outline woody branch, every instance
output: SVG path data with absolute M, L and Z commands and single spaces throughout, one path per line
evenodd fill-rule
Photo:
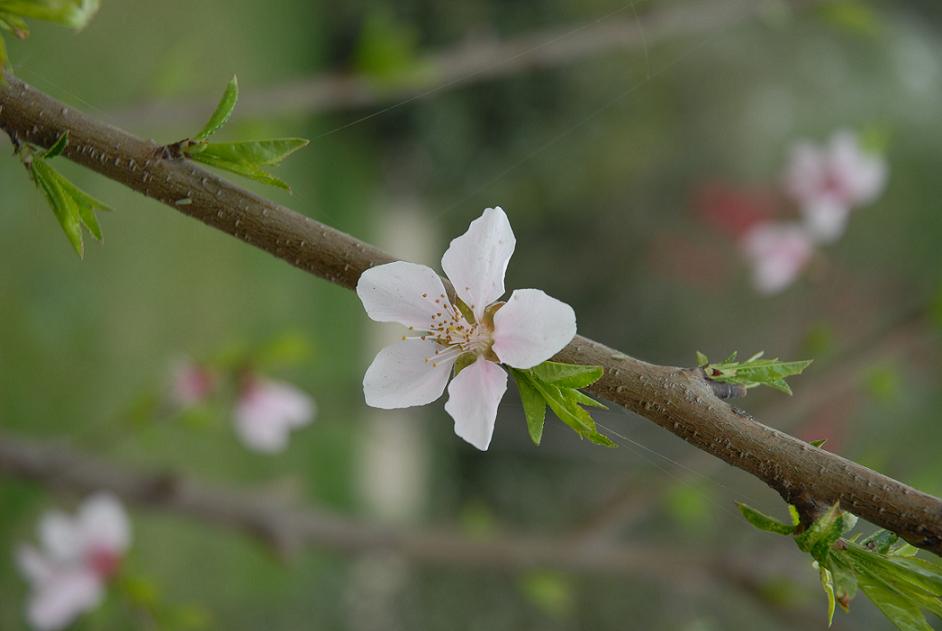
M 602 365 L 606 375 L 589 390 L 646 418 L 703 450 L 761 479 L 790 503 L 795 504 L 806 520 L 838 500 L 844 508 L 880 526 L 892 530 L 916 546 L 942 554 L 942 500 L 765 425 L 717 398 L 700 370 L 650 364 L 578 335 L 557 359 L 572 363 Z M 0 90 L 0 126 L 13 139 L 47 147 L 67 131 L 71 140 L 64 154 L 72 160 L 288 262 L 299 269 L 351 289 L 365 269 L 395 260 L 389 255 L 349 235 L 244 190 L 183 159 L 162 159 L 159 146 L 87 117 L 8 74 Z

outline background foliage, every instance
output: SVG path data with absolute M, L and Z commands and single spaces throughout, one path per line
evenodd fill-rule
M 277 171 L 295 193 L 264 189 L 262 194 L 372 242 L 393 203 L 418 204 L 439 241 L 429 251 L 438 251 L 487 205 L 503 205 L 520 240 L 508 287 L 539 287 L 574 304 L 581 332 L 654 362 L 693 365 L 695 349 L 720 358 L 733 349 L 766 349 L 771 356 L 818 359 L 794 384 L 795 399 L 756 390 L 743 405 L 770 422 L 929 492 L 942 494 L 939 354 L 932 315 L 942 270 L 938 114 L 942 96 L 942 9 L 928 2 L 851 4 L 793 14 L 771 1 L 760 19 L 552 69 L 435 93 L 338 131 L 374 110 L 233 121 L 218 138 L 302 136 L 313 142 Z M 0 411 L 4 428 L 79 446 L 136 466 L 172 467 L 214 481 L 266 489 L 364 518 L 372 511 L 359 490 L 366 416 L 359 380 L 375 346 L 356 297 L 70 165 L 57 165 L 87 191 L 117 210 L 100 216 L 105 244 L 89 243 L 80 264 L 21 166 L 11 158 L 0 165 L 0 252 Z M 817 572 L 788 543 L 753 531 L 740 520 L 734 499 L 780 514 L 778 498 L 746 475 L 716 467 L 678 439 L 618 410 L 596 412 L 599 422 L 668 457 L 709 473 L 709 480 L 637 446 L 608 451 L 576 440 L 564 426 L 548 422 L 539 450 L 531 444 L 518 400 L 505 399 L 491 451 L 482 455 L 456 440 L 440 408 L 419 412 L 426 459 L 420 509 L 407 520 L 478 531 L 566 533 L 627 484 L 647 500 L 617 535 L 627 541 L 718 553 L 754 564 L 760 580 L 744 590 L 724 581 L 677 580 L 668 584 L 642 575 L 588 578 L 551 573 L 520 575 L 378 563 L 381 570 L 326 551 L 310 550 L 286 563 L 245 538 L 158 514 L 136 511 L 133 565 L 157 584 L 169 600 L 200 603 L 227 629 L 371 628 L 434 629 L 618 629 L 628 620 L 650 629 L 791 628 L 825 620 Z M 261 3 L 242 0 L 109 1 L 81 35 L 38 23 L 29 42 L 7 41 L 14 68 L 22 78 L 100 118 L 129 103 L 196 95 L 211 101 L 235 72 L 245 93 L 331 69 L 371 73 L 379 83 L 418 71 L 416 55 L 478 36 L 509 37 L 543 27 L 580 24 L 623 6 L 618 1 L 304 2 Z M 703 221 L 696 204 L 698 190 L 713 181 L 760 187 L 777 180 L 790 141 L 803 136 L 823 138 L 836 128 L 872 126 L 887 131 L 890 186 L 879 202 L 856 213 L 847 236 L 823 254 L 799 284 L 770 299 L 754 293 L 733 244 Z M 316 396 L 318 422 L 296 434 L 286 455 L 274 458 L 246 452 L 220 414 L 200 422 L 154 421 L 141 403 L 160 394 L 171 359 L 180 354 L 203 356 L 237 345 L 263 345 L 288 333 L 311 351 L 278 372 Z M 31 536 L 37 515 L 60 500 L 34 486 L 0 478 L 0 629 L 20 629 L 25 585 L 12 569 L 11 546 Z M 873 606 L 859 598 L 851 616 L 837 617 L 834 628 L 889 628 Z M 115 602 L 78 628 L 127 629 L 129 614 Z M 134 132 L 172 143 L 193 127 L 157 128 L 142 120 Z M 917 339 L 904 346 L 872 335 L 889 327 Z M 638 3 L 637 15 L 685 5 L 665 0 Z M 383 581 L 395 586 L 396 598 L 382 600 Z M 925 318 L 898 322 L 914 309 Z

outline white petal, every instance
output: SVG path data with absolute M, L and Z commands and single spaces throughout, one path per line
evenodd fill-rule
M 130 524 L 127 514 L 118 499 L 111 494 L 101 493 L 89 498 L 82 504 L 77 521 L 82 533 L 83 545 L 86 550 L 90 547 L 119 554 L 127 549 L 130 543 L 131 535 Z
M 60 511 L 50 511 L 43 515 L 39 523 L 39 538 L 42 546 L 53 561 L 73 561 L 82 557 L 83 551 L 82 533 L 77 523 L 71 518 Z
M 835 241 L 844 233 L 850 214 L 850 209 L 844 205 L 827 199 L 821 199 L 816 203 L 802 207 L 802 212 L 808 232 L 814 240 L 820 243 L 827 243 Z
M 15 557 L 17 565 L 24 577 L 32 583 L 40 583 L 48 579 L 51 575 L 53 571 L 53 566 L 36 548 L 30 545 L 21 545 L 15 549 Z
M 813 245 L 811 239 L 805 230 L 793 225 L 767 223 L 753 228 L 744 238 L 742 244 L 743 252 L 753 267 L 753 283 L 760 292 L 769 294 L 781 291 L 793 282 L 808 263 L 813 253 Z
M 314 400 L 302 391 L 289 384 L 265 379 L 255 379 L 241 395 L 234 414 L 237 433 L 247 447 L 267 453 L 280 451 L 287 447 L 288 437 L 292 429 L 307 424 L 313 419 L 315 408 Z
M 444 349 L 433 341 L 407 340 L 390 345 L 379 352 L 365 374 L 363 384 L 366 403 L 373 407 L 388 409 L 402 408 L 427 404 L 439 398 L 443 392 L 456 357 L 452 356 L 443 360 L 437 358 L 436 352 L 440 352 Z
M 452 283 L 458 296 L 470 307 L 479 321 L 487 306 L 494 302 L 504 294 L 504 276 L 515 247 L 516 240 L 507 217 L 500 207 L 486 209 L 481 217 L 472 221 L 467 231 L 453 240 L 442 258 L 442 268 Z
M 480 450 L 487 450 L 492 439 L 499 402 L 506 390 L 507 376 L 506 372 L 496 364 L 480 357 L 473 364 L 463 369 L 452 381 L 448 388 L 449 398 L 445 405 L 445 409 L 454 420 L 455 434 Z
M 93 572 L 80 569 L 73 569 L 53 575 L 32 593 L 27 607 L 27 618 L 34 628 L 44 631 L 55 631 L 65 627 L 81 614 L 96 607 L 102 599 L 103 591 L 101 582 Z
M 440 277 L 429 267 L 401 261 L 370 268 L 360 276 L 357 286 L 357 292 L 370 319 L 381 322 L 397 322 L 420 331 L 429 331 L 433 315 L 449 304 L 446 298 L 442 298 L 446 293 Z
M 522 289 L 514 291 L 507 303 L 496 312 L 494 319 L 493 350 L 502 362 L 516 368 L 526 369 L 537 365 L 549 359 L 565 347 L 576 335 L 576 319 L 574 311 L 569 305 L 549 296 L 539 289 Z

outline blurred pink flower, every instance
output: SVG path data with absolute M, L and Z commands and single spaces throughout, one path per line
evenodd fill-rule
M 500 363 L 525 370 L 546 361 L 567 345 L 576 334 L 576 317 L 571 307 L 536 289 L 515 290 L 506 303 L 496 301 L 505 293 L 504 275 L 517 242 L 506 215 L 500 207 L 486 209 L 464 234 L 453 240 L 442 259 L 442 267 L 466 308 L 465 312 L 450 302 L 440 276 L 429 267 L 400 261 L 371 268 L 361 275 L 356 290 L 370 319 L 381 322 L 396 322 L 425 334 L 409 337 L 381 350 L 367 370 L 363 383 L 366 404 L 387 410 L 428 404 L 441 396 L 459 358 L 464 366 L 448 386 L 449 398 L 444 408 L 455 421 L 455 434 L 482 451 L 488 448 L 493 434 L 498 405 L 506 389 L 507 376 Z
M 811 235 L 818 241 L 827 242 L 837 239 L 843 232 L 850 213 L 855 207 L 871 202 L 883 191 L 887 176 L 887 165 L 881 157 L 862 149 L 855 134 L 845 131 L 840 131 L 834 134 L 826 146 L 818 146 L 808 142 L 799 142 L 793 147 L 784 178 L 784 190 L 799 206 Z
M 183 359 L 174 364 L 172 369 L 170 395 L 171 400 L 174 405 L 185 410 L 201 404 L 211 395 L 216 386 L 217 376 L 208 368 L 188 359 Z
M 131 538 L 129 521 L 121 504 L 110 494 L 97 494 L 84 501 L 74 519 L 56 510 L 43 516 L 39 525 L 40 550 L 31 545 L 21 545 L 16 552 L 17 562 L 24 577 L 30 582 L 31 590 L 26 612 L 28 622 L 36 629 L 53 631 L 65 627 L 81 614 L 97 607 L 103 598 L 106 582 L 116 574 Z
M 279 452 L 286 448 L 291 430 L 306 425 L 312 421 L 316 410 L 314 401 L 310 396 L 289 384 L 250 375 L 244 379 L 235 409 L 234 415 L 236 432 L 242 441 L 249 449 L 269 453 Z
M 777 223 L 764 223 L 755 227 L 746 234 L 741 242 L 742 251 L 752 267 L 753 282 L 758 291 L 768 294 L 776 293 L 784 289 L 794 281 L 809 262 L 813 253 L 813 243 L 807 232 L 798 225 Z

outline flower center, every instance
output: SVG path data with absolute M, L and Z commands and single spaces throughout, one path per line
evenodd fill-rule
M 470 322 L 461 309 L 454 305 L 443 294 L 433 300 L 438 309 L 432 316 L 427 334 L 419 336 L 403 336 L 403 339 L 419 339 L 423 341 L 433 341 L 440 347 L 432 354 L 424 360 L 435 368 L 442 362 L 451 360 L 468 353 L 475 357 L 490 354 L 493 343 L 493 315 L 491 311 L 493 307 L 489 307 L 482 322 Z M 432 300 L 427 294 L 422 294 L 423 299 Z
M 87 555 L 85 560 L 88 566 L 103 580 L 110 578 L 116 574 L 119 568 L 121 559 L 119 555 L 112 551 L 104 548 L 93 548 Z

